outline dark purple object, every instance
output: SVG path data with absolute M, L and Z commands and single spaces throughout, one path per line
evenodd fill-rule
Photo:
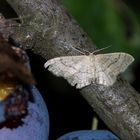
M 8 128 L 1 128 L 0 131 L 0 140 L 48 140 L 49 132 L 49 120 L 48 111 L 45 103 L 42 97 L 37 89 L 33 85 L 32 91 L 34 99 L 34 102 L 29 102 L 28 109 L 28 114 L 23 120 L 22 118 L 23 123 L 22 125 L 12 129 Z M 2 107 L 0 107 L 0 118 L 1 120 L 4 119 L 3 114 Z

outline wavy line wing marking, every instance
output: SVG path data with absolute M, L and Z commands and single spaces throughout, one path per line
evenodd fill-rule
M 91 62 L 89 56 L 83 55 L 79 56 L 76 56 L 60 57 L 49 60 L 44 64 L 45 69 L 46 68 L 48 67 L 48 70 L 52 72 L 55 75 L 60 77 L 61 76 L 67 80 L 72 86 L 76 85 L 76 88 L 81 88 L 85 86 L 90 84 L 91 82 L 91 80 L 90 80 L 93 75 L 91 67 Z
M 134 61 L 134 58 L 130 55 L 126 53 L 111 53 L 107 54 L 104 54 L 96 55 L 95 59 L 96 67 L 96 68 L 98 72 L 96 72 L 96 75 L 97 83 L 101 85 L 111 86 L 115 82 L 118 75 L 126 70 L 129 65 Z

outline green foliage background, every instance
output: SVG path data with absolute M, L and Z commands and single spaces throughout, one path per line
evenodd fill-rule
M 140 58 L 139 52 L 140 50 L 140 27 L 138 19 L 135 12 L 132 9 L 125 1 L 117 0 L 61 0 L 72 15 L 90 36 L 99 48 L 101 48 L 112 45 L 111 46 L 109 50 L 110 52 L 121 51 L 127 52 L 131 54 L 136 58 Z

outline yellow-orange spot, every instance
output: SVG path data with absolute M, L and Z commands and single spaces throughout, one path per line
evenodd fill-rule
M 10 84 L 6 84 L 0 83 L 0 101 L 2 101 L 6 99 L 11 93 L 14 89 L 16 87 L 14 85 Z

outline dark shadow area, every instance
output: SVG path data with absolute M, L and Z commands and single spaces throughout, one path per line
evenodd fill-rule
M 134 81 L 132 85 L 140 94 L 140 62 L 138 63 L 137 63 L 133 69 L 134 75 Z
M 2 13 L 5 17 L 6 18 L 12 18 L 17 17 L 17 14 L 16 13 L 10 6 L 6 1 L 7 0 L 0 0 L 0 13 Z

